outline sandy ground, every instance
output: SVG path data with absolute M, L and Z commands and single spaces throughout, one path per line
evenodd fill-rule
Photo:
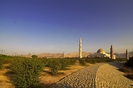
M 42 74 L 41 78 L 40 76 L 41 82 L 41 84 L 43 88 L 49 88 L 52 84 L 57 82 L 68 75 L 69 75 L 74 72 L 75 72 L 80 69 L 84 68 L 86 66 L 82 66 L 78 63 L 80 62 L 76 62 L 75 64 L 68 67 L 67 66 L 68 70 L 60 70 L 58 74 L 54 76 L 48 73 L 50 72 L 49 68 L 45 68 L 43 73 Z M 87 66 L 88 66 L 92 64 L 87 64 Z
M 3 68 L 4 69 L 0 70 L 0 88 L 14 88 L 14 87 L 9 79 L 5 74 L 8 70 L 4 68 L 7 66 L 8 66 L 8 64 L 4 64 Z
M 68 67 L 67 66 L 68 70 L 63 70 L 59 71 L 59 73 L 58 74 L 54 76 L 50 74 L 50 69 L 46 67 L 44 69 L 40 77 L 40 85 L 44 88 L 49 88 L 51 85 L 52 84 L 58 81 L 68 75 L 69 75 L 74 72 L 80 69 L 85 67 L 86 66 L 82 66 L 78 63 L 80 62 L 76 62 L 75 64 Z M 3 68 L 4 69 L 0 70 L 0 88 L 15 88 L 9 79 L 5 74 L 5 73 L 9 70 L 4 67 L 8 66 L 8 64 L 4 64 Z

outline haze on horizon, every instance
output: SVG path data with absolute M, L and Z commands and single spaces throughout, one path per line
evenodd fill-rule
M 110 52 L 110 45 L 113 45 L 115 53 L 124 53 L 127 48 L 129 52 L 133 50 L 133 40 L 132 42 L 133 34 L 133 0 L 0 0 L 0 13 L 1 11 L 0 18 L 0 50 L 5 50 L 4 54 L 9 54 L 11 55 L 15 53 L 20 54 L 25 54 L 32 53 L 30 54 L 51 53 L 60 53 L 64 52 L 67 53 L 78 52 L 79 42 L 79 38 L 82 38 L 83 44 L 83 51 L 88 52 L 96 52 L 99 48 L 103 48 L 106 52 Z

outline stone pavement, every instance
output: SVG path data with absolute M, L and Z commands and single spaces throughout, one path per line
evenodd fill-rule
M 111 63 L 100 63 L 87 67 L 84 68 L 79 70 L 64 78 L 59 81 L 51 86 L 51 88 L 133 88 L 133 81 L 123 76 L 125 74 L 123 73 L 118 71 L 117 69 L 122 66 L 122 63 L 113 62 Z
M 114 63 L 105 64 L 99 67 L 99 68 L 96 74 L 96 88 L 133 88 L 133 81 L 125 77 L 124 78 L 124 73 L 119 71 L 118 72 L 118 68 L 122 67 L 123 65 L 123 63 L 113 62 Z
M 61 80 L 60 81 L 53 85 L 52 86 L 51 88 L 95 88 L 95 83 L 96 73 L 98 69 L 102 64 L 101 63 L 99 64 L 94 65 L 87 67 L 86 67 L 75 72 Z

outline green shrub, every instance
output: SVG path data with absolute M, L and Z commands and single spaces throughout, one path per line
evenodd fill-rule
M 39 75 L 42 70 L 43 64 L 39 59 L 30 59 L 26 58 L 28 59 L 24 58 L 26 59 L 16 59 L 12 62 L 10 66 L 10 70 L 14 73 L 13 75 L 14 79 L 13 82 L 16 87 L 21 88 L 33 88 L 33 87 L 38 85 L 39 79 Z
M 0 69 L 2 69 L 3 61 L 4 61 L 3 58 L 0 58 Z
M 57 74 L 59 69 L 61 68 L 61 64 L 59 60 L 60 59 L 49 59 L 48 64 L 48 65 L 51 69 L 52 74 L 55 75 Z
M 65 70 L 68 65 L 69 64 L 67 59 L 62 59 L 60 60 L 61 68 L 59 69 L 64 70 Z
M 32 55 L 32 58 L 38 58 L 38 56 L 36 55 Z
M 48 62 L 49 60 L 45 58 L 40 58 L 42 62 L 44 65 L 45 66 L 49 65 L 48 64 Z
M 74 58 L 66 58 L 65 60 L 67 61 L 67 65 L 73 65 L 76 61 L 78 59 Z
M 80 64 L 82 65 L 86 65 L 86 60 L 84 59 L 79 59 Z
M 65 70 L 68 65 L 73 65 L 76 61 L 75 57 L 73 60 L 73 58 L 69 59 L 71 58 L 67 59 L 60 59 L 61 66 L 61 70 Z
M 52 59 L 48 58 L 50 59 L 42 58 L 42 63 L 43 61 L 44 65 L 51 68 L 51 71 L 52 75 L 56 75 L 57 74 L 59 70 L 66 70 L 66 67 L 69 65 L 73 65 L 76 61 L 76 59 L 60 59 L 62 58 L 58 59 L 60 58 L 54 58 Z
M 86 59 L 86 62 L 93 64 L 97 63 L 96 62 L 96 59 Z
M 76 61 L 76 58 L 72 58 L 74 59 L 69 59 L 70 63 L 69 65 L 73 65 Z
M 14 60 L 12 59 L 4 59 L 3 64 L 8 64 L 12 62 Z
M 87 59 L 86 58 L 86 62 L 94 64 L 97 63 L 106 62 L 110 62 L 119 61 L 119 60 L 115 60 L 107 58 L 97 58 L 89 59 L 91 58 Z M 122 61 L 123 61 L 125 60 L 120 60 Z

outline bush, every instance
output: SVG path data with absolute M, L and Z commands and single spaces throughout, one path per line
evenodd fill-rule
M 3 62 L 3 58 L 0 58 L 0 69 L 2 69 Z
M 59 69 L 64 70 L 65 70 L 69 63 L 67 59 L 62 59 L 60 60 L 61 68 Z
M 123 60 L 118 60 L 120 59 L 116 60 L 115 60 L 107 58 L 94 58 L 92 59 L 86 59 L 86 62 L 94 64 L 96 63 L 107 62 L 122 61 L 125 61 Z
M 86 65 L 86 60 L 84 59 L 79 59 L 80 64 L 82 65 Z
M 52 74 L 55 75 L 57 74 L 59 69 L 61 68 L 61 64 L 59 60 L 60 59 L 51 59 L 48 61 L 48 65 L 51 69 Z
M 86 62 L 93 64 L 97 63 L 96 62 L 96 60 L 94 59 L 86 59 Z
M 12 59 L 4 59 L 3 64 L 8 64 L 12 62 L 14 60 Z
M 76 59 L 63 59 L 59 58 L 61 59 L 57 58 L 52 59 L 48 58 L 50 59 L 42 58 L 42 61 L 44 65 L 51 68 L 51 71 L 52 75 L 56 75 L 57 74 L 59 70 L 66 70 L 66 67 L 69 65 L 73 65 L 76 61 Z
M 13 82 L 16 87 L 21 88 L 33 88 L 33 87 L 38 85 L 39 79 L 39 75 L 41 70 L 42 72 L 43 63 L 38 59 L 30 59 L 26 58 L 28 59 L 16 59 L 11 63 L 10 68 L 10 69 L 14 74 L 13 73 L 14 78 Z
M 69 65 L 73 65 L 76 61 L 76 58 L 72 58 L 74 59 L 68 59 L 69 61 Z
M 32 58 L 38 58 L 38 56 L 36 55 L 32 55 Z
M 45 58 L 40 58 L 40 59 L 45 67 L 46 65 L 47 67 L 49 60 Z

